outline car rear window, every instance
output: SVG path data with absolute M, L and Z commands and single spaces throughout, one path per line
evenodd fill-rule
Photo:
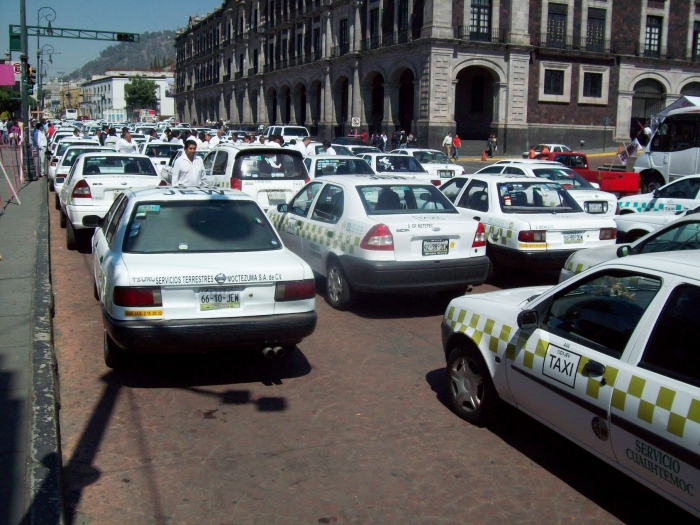
M 134 206 L 129 222 L 123 245 L 123 251 L 131 253 L 166 253 L 241 252 L 279 250 L 282 245 L 266 216 L 256 203 L 249 201 L 217 200 L 199 200 L 195 201 L 165 202 L 141 202 Z
M 382 151 L 375 147 L 353 147 L 352 152 L 353 154 L 358 155 L 369 153 L 377 153 Z M 335 153 L 338 153 L 337 149 Z
M 316 161 L 315 172 L 316 177 L 331 175 L 370 175 L 375 173 L 364 159 L 320 159 Z
M 377 156 L 376 165 L 377 172 L 384 173 L 399 173 L 420 172 L 427 173 L 423 167 L 411 156 L 398 155 L 394 156 Z
M 176 144 L 162 144 L 156 145 L 146 144 L 144 153 L 148 156 L 151 157 L 169 158 L 173 152 L 183 149 L 183 146 Z
M 280 179 L 299 180 L 304 180 L 308 177 L 301 156 L 291 154 L 280 148 L 279 152 L 272 153 L 262 152 L 248 152 L 240 154 L 236 158 L 233 170 L 233 176 L 240 179 L 247 180 L 276 180 Z
M 496 184 L 501 208 L 504 213 L 561 213 L 582 212 L 581 208 L 571 196 L 560 184 L 544 182 L 506 182 Z
M 402 214 L 413 214 L 417 212 L 442 213 L 458 213 L 452 204 L 434 185 L 407 185 L 397 184 L 395 185 L 376 185 L 358 186 L 357 189 L 366 212 L 369 215 Z
M 304 137 L 310 135 L 307 129 L 303 127 L 292 127 L 288 126 L 283 128 L 283 135 L 287 136 L 291 135 L 292 136 Z
M 85 159 L 83 166 L 83 175 L 87 176 L 92 175 L 106 174 L 115 175 L 131 174 L 150 175 L 156 176 L 157 175 L 152 163 L 149 158 L 126 156 L 90 156 Z
M 595 189 L 591 184 L 580 175 L 572 170 L 564 168 L 554 168 L 549 167 L 545 168 L 536 168 L 532 170 L 537 177 L 550 180 L 554 182 L 559 182 L 565 188 L 571 187 L 577 189 Z
M 65 141 L 61 141 L 57 146 L 55 156 L 63 156 L 67 148 L 72 146 L 89 145 L 95 146 L 100 144 L 94 141 L 79 142 Z
M 447 155 L 441 152 L 422 151 L 414 152 L 414 157 L 422 164 L 429 164 L 434 163 L 443 164 L 447 164 L 451 163 L 451 162 Z
M 101 151 L 115 151 L 109 148 L 102 149 L 104 150 L 97 149 L 93 146 L 84 148 L 74 147 L 67 150 L 62 157 L 61 166 L 72 166 L 76 160 L 78 156 L 84 153 L 93 153 Z

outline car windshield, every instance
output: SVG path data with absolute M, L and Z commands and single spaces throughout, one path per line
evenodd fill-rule
M 566 189 L 595 189 L 590 183 L 577 173 L 570 169 L 566 168 L 544 167 L 546 168 L 534 168 L 533 171 L 537 177 L 547 179 L 554 182 L 558 182 Z
M 55 156 L 59 157 L 63 156 L 67 148 L 72 146 L 85 145 L 100 145 L 94 141 L 79 142 L 65 141 L 61 141 L 57 146 L 56 153 L 55 151 Z
M 639 246 L 635 253 L 649 253 L 684 250 L 695 250 L 700 249 L 700 222 L 687 222 L 678 225 L 663 232 L 648 240 Z
M 152 163 L 148 158 L 128 156 L 90 156 L 85 158 L 83 165 L 83 175 L 89 176 L 90 175 L 107 174 L 114 175 L 135 174 L 156 176 L 157 175 Z
M 411 156 L 398 155 L 394 156 L 377 156 L 376 165 L 377 172 L 384 173 L 398 173 L 419 172 L 426 173 L 425 169 Z
M 246 180 L 268 180 L 280 179 L 303 180 L 307 177 L 305 169 L 300 155 L 294 155 L 283 150 L 274 153 L 260 152 L 244 152 L 237 156 L 233 170 L 233 175 Z
M 417 212 L 444 213 L 458 213 L 450 201 L 433 185 L 411 185 L 397 184 L 395 185 L 378 185 L 358 186 L 357 189 L 366 212 L 369 215 L 408 214 L 413 214 Z
M 436 163 L 443 164 L 447 164 L 451 163 L 448 157 L 444 153 L 440 152 L 423 151 L 419 151 L 414 153 L 414 157 L 422 164 L 432 164 Z
M 363 147 L 355 147 L 352 149 L 352 153 L 356 155 L 364 154 L 369 153 L 376 153 L 381 151 L 378 148 L 369 146 L 370 147 L 366 147 L 362 146 Z M 336 153 L 338 153 L 337 150 Z
M 196 200 L 198 201 L 162 202 L 141 202 L 135 205 L 130 218 L 123 246 L 124 252 L 149 254 L 160 253 L 205 253 L 267 251 L 282 249 L 282 244 L 259 206 L 252 201 L 218 200 Z
M 80 155 L 84 153 L 93 153 L 102 151 L 106 152 L 115 150 L 109 148 L 97 149 L 93 146 L 94 147 L 83 147 L 85 148 L 75 147 L 67 149 L 64 155 L 63 154 L 61 165 L 64 166 L 72 166 Z
M 571 196 L 560 184 L 540 182 L 505 182 L 496 184 L 501 210 L 505 213 L 562 213 L 581 212 L 582 210 Z
M 374 174 L 374 172 L 364 159 L 324 159 L 316 161 L 315 170 L 315 177 L 330 175 L 361 175 Z
M 178 150 L 183 149 L 183 146 L 176 144 L 146 144 L 144 153 L 150 157 L 169 158 L 173 152 Z

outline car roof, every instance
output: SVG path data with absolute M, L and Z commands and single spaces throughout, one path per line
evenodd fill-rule
M 115 157 L 135 157 L 147 159 L 151 159 L 147 155 L 139 153 L 129 153 L 110 151 L 112 152 L 106 152 L 90 154 L 84 154 L 88 157 L 93 156 L 97 156 L 104 157 L 102 156 Z
M 334 155 L 320 154 L 318 155 L 308 155 L 304 157 L 312 160 L 326 160 L 330 159 L 335 160 L 364 160 L 356 156 L 350 155 Z
M 124 190 L 130 199 L 137 202 L 158 200 L 165 201 L 183 201 L 200 200 L 204 201 L 214 199 L 256 201 L 253 197 L 239 190 L 226 188 L 199 186 L 182 186 L 172 187 L 166 186 L 164 187 L 152 187 L 133 190 Z
M 525 177 L 521 175 L 507 174 L 498 174 L 486 173 L 482 174 L 476 173 L 475 174 L 458 176 L 451 178 L 450 180 L 461 178 L 470 179 L 477 179 L 489 182 L 521 182 L 530 184 L 535 183 L 549 183 L 558 184 L 558 181 L 549 181 L 544 179 L 529 177 Z
M 404 156 L 399 154 L 393 153 L 373 152 L 369 152 L 367 153 L 362 154 L 365 155 L 373 156 L 392 157 L 398 157 L 403 158 Z
M 395 149 L 390 151 L 389 153 L 393 153 L 396 151 L 419 152 L 443 153 L 445 152 L 440 150 L 435 149 L 425 148 L 404 148 L 400 149 Z
M 293 148 L 273 146 L 274 147 L 267 146 L 263 144 L 241 144 L 221 143 L 209 151 L 213 151 L 229 149 L 234 150 L 237 152 L 247 152 L 253 150 L 266 153 L 281 153 L 290 154 L 294 156 L 303 157 L 300 151 Z
M 637 268 L 663 272 L 693 279 L 700 279 L 700 261 L 695 250 L 682 251 L 660 252 L 630 256 L 622 259 L 614 259 L 600 265 L 601 267 L 608 264 L 618 266 L 623 260 L 625 266 L 635 267 Z
M 349 186 L 380 185 L 395 185 L 399 182 L 401 185 L 424 186 L 430 186 L 435 187 L 428 181 L 410 176 L 375 174 L 368 174 L 364 175 L 335 175 L 331 177 L 322 177 L 314 180 L 325 182 L 342 182 Z

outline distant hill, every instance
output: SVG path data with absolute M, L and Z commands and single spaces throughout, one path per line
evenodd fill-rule
M 82 68 L 75 70 L 66 77 L 71 80 L 84 79 L 90 79 L 93 74 L 104 74 L 105 70 L 111 68 L 116 69 L 163 67 L 174 62 L 175 56 L 174 40 L 176 32 L 166 30 L 158 32 L 145 32 L 140 35 L 140 43 L 119 43 L 108 47 L 100 53 L 98 58 L 85 64 Z

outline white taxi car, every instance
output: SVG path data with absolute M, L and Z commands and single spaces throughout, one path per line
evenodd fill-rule
M 446 310 L 442 324 L 442 342 L 447 365 L 446 379 L 451 407 L 461 418 L 478 425 L 489 422 L 500 399 L 515 406 L 603 460 L 700 518 L 700 352 L 696 351 L 700 337 L 700 265 L 694 252 L 648 254 L 606 262 L 554 287 L 521 288 L 454 298 Z
M 48 160 L 48 173 L 49 187 L 50 191 L 54 191 L 53 182 L 56 175 L 57 169 L 61 162 L 61 160 L 67 148 L 74 145 L 87 145 L 100 146 L 98 139 L 84 139 L 71 136 L 65 138 L 57 144 L 55 152 L 50 157 Z
M 570 193 L 585 212 L 593 214 L 598 214 L 613 217 L 617 210 L 617 198 L 614 194 L 600 190 L 594 186 L 581 175 L 557 162 L 543 161 L 533 161 L 529 162 L 519 161 L 511 161 L 504 163 L 497 163 L 478 170 L 475 174 L 504 174 L 543 178 L 560 184 Z
M 115 152 L 114 147 L 108 146 L 99 146 L 99 144 L 85 145 L 77 145 L 73 143 L 65 149 L 56 168 L 53 184 L 55 191 L 55 208 L 60 211 L 60 191 L 71 168 L 81 154 L 93 152 Z
M 560 273 L 559 282 L 562 282 L 591 267 L 611 259 L 639 254 L 689 250 L 700 250 L 700 213 L 690 214 L 691 215 L 676 216 L 674 221 L 659 229 L 640 238 L 628 245 L 617 245 L 586 249 L 575 252 L 567 259 Z
M 541 271 L 559 271 L 570 254 L 579 249 L 614 244 L 616 235 L 615 223 L 612 218 L 585 213 L 571 195 L 559 184 L 540 179 L 511 175 L 498 175 L 482 174 L 452 179 L 439 188 L 465 216 L 483 222 L 487 233 L 488 253 L 495 272 L 501 267 L 525 268 Z
M 464 168 L 450 160 L 443 151 L 429 149 L 413 148 L 405 148 L 393 150 L 389 153 L 403 155 L 411 155 L 419 162 L 424 169 L 430 173 L 433 177 L 441 179 L 448 179 L 456 176 L 466 174 Z
M 299 151 L 289 148 L 262 146 L 235 145 L 225 144 L 217 147 L 205 156 L 204 164 L 206 183 L 218 187 L 238 189 L 253 197 L 264 210 L 286 202 L 310 180 L 303 162 L 303 157 Z
M 414 178 L 439 186 L 444 181 L 437 175 L 431 175 L 414 157 L 407 155 L 380 153 L 365 153 L 358 156 L 366 161 L 377 174 L 395 175 Z
M 679 212 L 637 213 L 618 215 L 614 217 L 618 231 L 617 240 L 618 244 L 625 243 L 630 243 L 676 220 L 680 217 L 696 213 L 700 213 L 700 206 L 688 210 Z
M 285 355 L 316 329 L 315 284 L 310 266 L 287 250 L 262 210 L 251 197 L 235 190 L 200 187 L 176 187 L 121 192 L 103 219 L 93 215 L 87 219 L 96 230 L 93 239 L 93 266 L 96 296 L 101 302 L 104 324 L 104 358 L 108 367 L 118 366 L 129 353 L 199 352 L 205 349 L 231 350 L 256 349 L 268 357 Z
M 365 160 L 351 155 L 316 155 L 304 157 L 304 164 L 307 170 L 310 180 L 319 177 L 333 175 L 372 175 L 374 172 Z
M 141 153 L 148 156 L 152 161 L 156 170 L 160 170 L 164 165 L 165 167 L 178 151 L 184 149 L 181 145 L 177 144 L 157 141 L 150 141 L 152 142 L 147 142 L 141 146 Z
M 149 159 L 146 155 L 105 152 L 81 154 L 71 168 L 67 178 L 59 193 L 60 217 L 60 226 L 66 229 L 66 241 L 68 249 L 77 249 L 81 243 L 86 241 L 92 233 L 92 227 L 84 223 L 84 217 L 97 215 L 103 217 L 114 201 L 121 192 L 130 188 L 168 186 L 158 175 Z
M 650 193 L 624 197 L 619 200 L 620 214 L 647 212 L 674 212 L 686 210 L 700 206 L 700 175 L 690 175 L 676 180 Z
M 325 277 L 327 285 L 327 300 L 336 310 L 349 308 L 355 290 L 365 292 L 464 292 L 468 286 L 483 284 L 489 269 L 489 261 L 485 254 L 484 229 L 480 222 L 461 216 L 448 200 L 432 185 L 413 178 L 387 175 L 363 175 L 351 176 L 338 175 L 314 179 L 287 203 L 267 212 L 287 247 L 306 261 L 318 275 Z

